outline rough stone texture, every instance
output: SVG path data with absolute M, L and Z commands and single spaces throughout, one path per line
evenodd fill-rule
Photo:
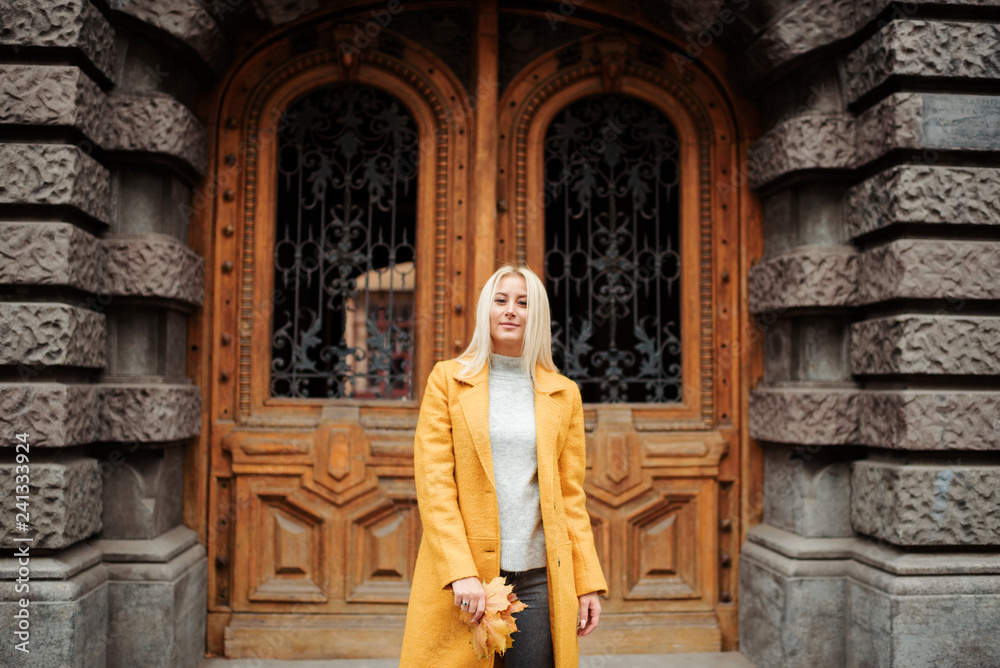
M 19 545 L 13 539 L 17 537 L 33 537 L 31 548 L 62 548 L 73 544 L 101 530 L 102 495 L 102 483 L 96 459 L 73 457 L 56 463 L 32 460 L 29 469 L 28 509 L 30 530 L 24 533 L 16 529 L 14 510 L 0 515 L 0 547 L 14 548 Z M 0 494 L 13 505 L 16 492 L 15 464 L 0 464 Z
M 1000 242 L 899 239 L 864 251 L 858 261 L 858 300 L 862 305 L 898 298 L 935 299 L 950 299 L 957 311 L 965 299 L 1000 299 Z
M 138 151 L 162 154 L 182 160 L 200 175 L 204 174 L 206 166 L 206 135 L 199 121 L 189 109 L 168 95 L 152 93 L 139 95 L 118 93 L 109 98 L 114 127 L 109 137 L 107 148 L 114 150 Z
M 855 461 L 852 466 L 850 516 L 855 531 L 902 546 L 998 545 L 1000 541 L 1000 467 L 988 466 L 901 464 L 878 461 Z
M 899 20 L 890 22 L 879 32 L 850 54 L 846 59 L 848 99 L 853 102 L 893 76 L 947 77 L 953 79 L 1000 79 L 1000 53 L 995 46 L 1000 40 L 1000 26 L 993 24 Z
M 96 293 L 101 290 L 102 281 L 101 277 L 103 252 L 101 242 L 95 237 L 69 223 L 0 223 L 0 284 L 13 285 L 56 285 L 73 287 L 87 292 Z
M 110 80 L 114 79 L 115 50 L 113 29 L 89 0 L 5 0 L 3 14 L 0 18 L 0 44 L 19 46 L 64 47 L 78 50 L 99 70 Z
M 857 251 L 852 247 L 840 246 L 832 247 L 821 246 L 817 247 L 798 247 L 786 253 L 763 261 L 749 270 L 749 306 L 752 313 L 761 313 L 767 311 L 780 311 L 790 308 L 820 306 L 847 306 L 856 303 L 857 269 Z
M 0 204 L 29 204 L 60 205 L 73 207 L 105 223 L 110 219 L 110 181 L 108 171 L 76 146 L 21 144 L 0 144 Z
M 740 649 L 754 665 L 761 667 L 806 668 L 843 666 L 845 653 L 844 640 L 846 617 L 843 571 L 846 562 L 838 560 L 801 561 L 785 558 L 753 543 L 745 543 L 742 549 L 739 572 L 740 599 L 739 610 Z
M 105 316 L 90 310 L 57 303 L 8 303 L 0 303 L 0 364 L 6 365 L 69 366 L 100 368 L 105 365 L 105 353 L 106 333 Z
M 848 389 L 767 387 L 752 390 L 749 402 L 749 426 L 751 437 L 763 441 L 812 445 L 853 443 L 857 437 L 858 390 Z
M 105 501 L 104 506 L 102 539 L 145 539 L 154 538 L 182 522 L 183 454 L 180 446 L 153 450 L 126 447 L 121 451 L 112 450 L 102 462 L 105 475 L 103 491 Z
M 896 299 L 950 299 L 957 311 L 965 299 L 1000 299 L 1000 246 L 998 242 L 901 239 L 871 248 L 859 254 L 853 247 L 799 247 L 761 262 L 749 270 L 749 305 L 752 313 L 781 312 L 791 308 L 856 306 Z
M 821 450 L 820 446 L 806 447 L 789 447 L 770 445 L 764 449 L 764 520 L 769 524 L 799 535 L 813 537 L 827 537 L 854 536 L 850 521 L 850 464 L 836 454 Z
M 99 437 L 98 404 L 98 387 L 91 385 L 69 385 L 53 383 L 0 383 L 0 427 L 7 433 L 29 432 L 31 445 L 43 447 L 62 447 L 92 442 Z M 14 445 L 8 438 L 0 442 L 1 446 L 12 450 Z
M 171 236 L 156 234 L 142 235 L 119 235 L 102 240 L 105 256 L 104 293 L 117 296 L 147 296 L 174 299 L 191 304 L 200 305 L 204 299 L 204 262 L 194 251 L 178 242 Z
M 873 319 L 853 324 L 851 328 L 851 371 L 855 374 L 875 375 L 880 374 L 963 374 L 976 375 L 1000 373 L 1000 317 L 908 315 Z
M 198 668 L 204 659 L 206 630 L 205 593 L 207 585 L 207 561 L 203 546 L 196 544 L 166 564 L 109 563 L 109 607 L 111 612 L 108 629 L 108 668 L 132 668 L 136 666 L 155 668 Z
M 1000 393 L 983 391 L 910 390 L 876 391 L 867 390 L 859 394 L 858 403 L 859 428 L 858 443 L 877 447 L 910 450 L 996 450 L 1000 439 Z
M 815 2 L 799 2 L 765 30 L 745 52 L 747 75 L 751 82 L 759 81 L 774 70 L 805 54 L 851 35 L 855 29 L 855 0 L 819 0 Z
M 201 392 L 199 387 L 182 385 L 113 385 L 101 385 L 100 411 L 101 439 L 116 442 L 130 441 L 149 442 L 178 440 L 196 435 L 200 432 L 201 420 Z
M 80 68 L 68 66 L 0 64 L 0 123 L 11 124 L 53 126 L 67 126 L 77 128 L 96 144 L 104 144 L 107 131 L 107 107 L 104 93 Z
M 206 167 L 206 135 L 199 121 L 188 108 L 170 96 L 160 93 L 131 94 L 117 93 L 108 97 L 78 67 L 34 65 L 0 65 L 0 123 L 43 126 L 65 126 L 77 128 L 95 144 L 105 149 L 147 152 L 171 156 L 183 162 L 199 175 L 203 175 Z
M 854 118 L 846 114 L 826 114 L 810 113 L 788 119 L 766 133 L 750 147 L 748 155 L 749 183 L 754 188 L 759 188 L 782 176 L 798 171 L 809 169 L 843 169 L 852 167 L 854 163 Z
M 180 40 L 193 50 L 215 74 L 221 74 L 226 67 L 229 50 L 229 46 L 225 37 L 214 19 L 201 3 L 196 0 L 174 0 L 170 2 L 159 0 L 130 0 L 112 5 L 113 8 L 159 29 Z
M 858 116 L 856 123 L 857 134 L 856 138 L 857 166 L 861 166 L 896 149 L 915 149 L 923 146 L 922 117 L 923 98 L 918 93 L 897 93 L 887 97 Z
M 1000 225 L 1000 168 L 909 166 L 895 167 L 880 173 L 849 190 L 847 220 L 851 236 L 856 237 L 875 230 L 900 223 Z
M 292 21 L 319 8 L 319 0 L 258 0 L 253 4 L 258 16 L 269 21 L 273 25 L 278 26 Z

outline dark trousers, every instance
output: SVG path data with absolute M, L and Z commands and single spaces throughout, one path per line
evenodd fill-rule
M 512 634 L 512 647 L 506 651 L 503 658 L 506 668 L 554 668 L 554 658 L 549 613 L 547 586 L 547 572 L 544 567 L 521 572 L 499 571 L 507 583 L 513 585 L 513 593 L 528 607 L 514 615 L 518 631 Z

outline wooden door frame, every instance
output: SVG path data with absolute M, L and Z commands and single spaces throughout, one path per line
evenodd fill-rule
M 695 107 L 716 131 L 711 137 L 711 217 L 724 221 L 723 242 L 712 250 L 712 284 L 723 303 L 737 305 L 715 332 L 709 353 L 716 362 L 738 367 L 739 387 L 713 388 L 713 413 L 731 426 L 728 447 L 740 456 L 722 459 L 718 475 L 725 485 L 717 503 L 720 522 L 733 528 L 718 549 L 733 565 L 718 584 L 719 592 L 732 592 L 731 601 L 716 604 L 725 649 L 736 647 L 737 559 L 746 532 L 761 519 L 762 455 L 749 436 L 746 407 L 750 390 L 762 375 L 761 342 L 747 309 L 747 270 L 763 254 L 759 203 L 746 187 L 748 146 L 757 133 L 755 110 L 727 87 L 724 57 L 716 47 L 709 48 L 701 59 L 681 65 L 684 43 L 664 31 L 649 26 L 636 11 L 611 0 L 592 0 L 569 20 L 595 25 L 630 22 L 643 39 L 657 41 L 669 56 L 661 74 L 690 93 Z M 194 195 L 189 244 L 206 259 L 206 302 L 189 323 L 188 371 L 203 390 L 201 436 L 185 450 L 184 521 L 197 531 L 209 550 L 211 589 L 217 591 L 216 573 L 227 570 L 227 557 L 218 542 L 228 531 L 224 512 L 215 526 L 208 521 L 211 509 L 233 494 L 213 485 L 212 472 L 226 474 L 228 463 L 217 460 L 224 434 L 212 425 L 237 416 L 240 406 L 232 383 L 240 363 L 236 354 L 237 322 L 216 318 L 225 311 L 226 294 L 234 302 L 238 292 L 233 282 L 239 271 L 225 272 L 226 261 L 241 268 L 241 233 L 234 228 L 233 208 L 240 205 L 242 167 L 228 163 L 231 130 L 240 127 L 241 106 L 230 101 L 249 98 L 259 91 L 244 83 L 267 80 L 274 63 L 294 57 L 296 32 L 316 21 L 331 34 L 336 25 L 367 6 L 359 0 L 348 0 L 317 19 L 309 16 L 274 31 L 246 50 L 250 55 L 234 65 L 209 95 L 199 98 L 197 110 L 206 124 L 209 147 L 209 176 Z M 492 150 L 494 167 L 516 154 L 501 140 L 490 150 L 488 115 L 476 115 L 466 102 L 466 91 L 431 53 L 408 43 L 414 93 L 437 96 L 431 115 L 450 130 L 447 185 L 434 188 L 435 220 L 447 220 L 447 226 L 435 225 L 432 256 L 444 262 L 435 275 L 432 319 L 442 322 L 443 335 L 435 333 L 433 347 L 423 346 L 424 367 L 430 359 L 451 357 L 469 338 L 477 293 L 465 285 L 479 285 L 500 259 L 518 256 L 503 250 L 522 233 L 511 215 L 496 211 L 498 195 L 510 197 L 510 186 L 500 174 L 494 193 L 478 192 L 470 178 L 490 179 L 484 156 Z M 527 100 L 537 69 L 521 72 L 495 107 L 493 129 L 514 127 L 507 113 L 510 100 Z M 209 599 L 208 650 L 220 654 L 221 639 L 231 608 Z M 628 91 L 659 84 L 633 67 L 619 78 Z M 480 3 L 476 25 L 485 30 L 496 20 L 495 0 Z M 371 68 L 374 50 L 365 49 L 360 64 L 339 63 L 346 76 Z M 305 423 L 317 423 L 319 405 L 304 407 Z M 415 397 L 420 397 L 425 374 L 416 373 Z M 594 407 L 587 407 L 588 423 L 595 421 Z M 415 416 L 417 402 L 410 402 L 410 415 Z M 540 58 L 531 68 L 545 65 Z

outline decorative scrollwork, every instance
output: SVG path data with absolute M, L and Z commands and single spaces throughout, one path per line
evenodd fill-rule
M 289 106 L 282 119 L 278 140 L 277 224 L 274 256 L 275 290 L 272 337 L 271 396 L 342 398 L 410 398 L 412 393 L 413 321 L 415 274 L 416 180 L 419 136 L 413 119 L 400 102 L 375 88 L 358 85 L 336 85 L 313 91 Z
M 562 369 L 580 384 L 585 402 L 677 402 L 681 395 L 679 204 L 679 145 L 674 127 L 660 111 L 639 100 L 619 95 L 597 95 L 579 100 L 558 114 L 547 131 L 545 142 L 545 188 L 546 276 L 552 305 L 554 353 Z

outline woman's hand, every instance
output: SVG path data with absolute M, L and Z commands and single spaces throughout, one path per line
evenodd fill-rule
M 577 633 L 579 638 L 585 636 L 592 632 L 598 625 L 601 610 L 601 606 L 598 594 L 593 592 L 579 596 L 579 621 Z
M 475 577 L 466 577 L 451 583 L 452 590 L 454 594 L 454 602 L 461 610 L 466 611 L 472 614 L 472 621 L 476 623 L 485 611 L 485 592 L 482 583 Z

